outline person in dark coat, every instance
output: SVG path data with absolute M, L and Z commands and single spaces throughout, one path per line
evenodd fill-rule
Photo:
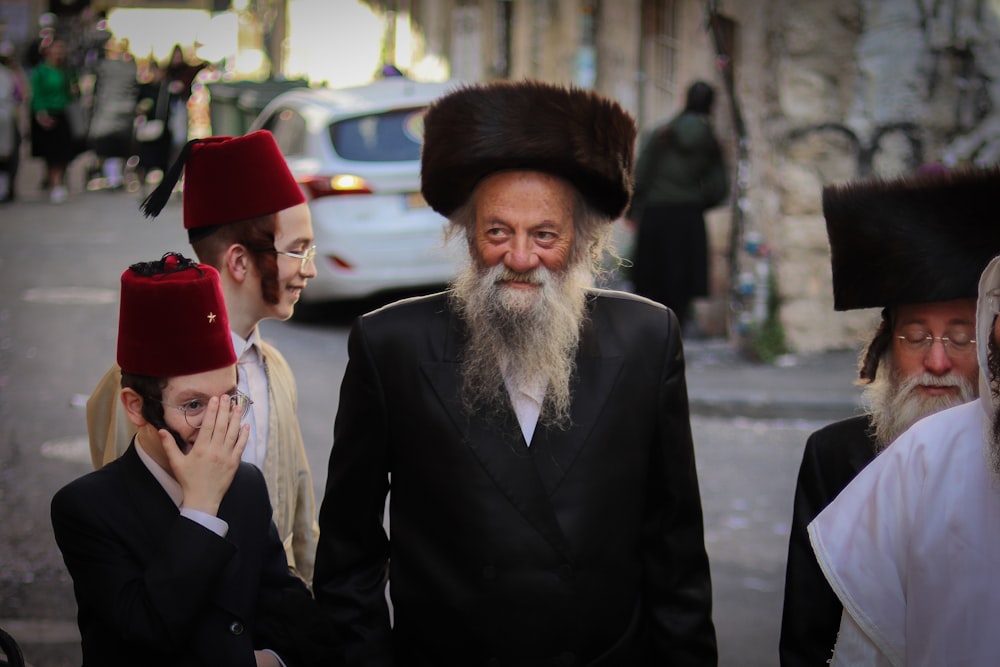
M 136 172 L 143 193 L 153 172 L 159 172 L 157 184 L 166 172 L 170 163 L 172 140 L 169 121 L 169 94 L 164 83 L 165 71 L 152 60 L 138 88 L 135 108 L 136 118 L 136 144 L 139 161 Z M 159 132 L 144 132 L 143 126 L 153 120 Z
M 207 62 L 201 61 L 189 63 L 180 44 L 175 44 L 165 65 L 163 82 L 168 93 L 168 114 L 171 140 L 169 162 L 174 163 L 188 139 L 189 131 L 189 114 L 187 105 L 191 97 L 194 81 L 201 70 L 208 66 Z
M 823 206 L 831 247 L 835 306 L 837 310 L 882 307 L 882 319 L 860 362 L 859 380 L 865 387 L 866 413 L 826 426 L 808 437 L 796 485 L 788 555 L 779 651 L 781 667 L 825 666 L 830 659 L 844 609 L 820 569 L 807 533 L 807 526 L 890 442 L 921 418 L 977 397 L 978 368 L 975 352 L 975 300 L 980 273 L 1000 248 L 1000 233 L 993 221 L 993 195 L 1000 184 L 1000 169 L 928 173 L 886 181 L 877 179 L 824 188 Z
M 693 299 L 708 296 L 709 254 L 704 212 L 722 203 L 728 194 L 729 180 L 726 163 L 711 125 L 710 116 L 715 92 L 708 83 L 697 81 L 689 86 L 683 111 L 667 123 L 653 130 L 639 154 L 635 174 L 635 192 L 627 218 L 636 227 L 631 276 L 636 293 L 662 303 L 673 310 L 683 326 L 690 318 Z
M 468 243 L 469 262 L 448 291 L 397 303 L 360 317 L 351 329 L 320 523 L 313 591 L 348 637 L 348 665 L 454 665 L 716 665 L 717 657 L 710 581 L 678 323 L 668 308 L 632 294 L 594 289 L 592 272 L 606 239 L 630 199 L 635 122 L 617 103 L 591 92 L 528 81 L 469 86 L 439 98 L 425 114 L 421 193 Z M 383 513 L 391 476 L 390 539 L 383 528 Z M 388 582 L 394 616 L 391 628 L 386 596 Z
M 238 392 L 235 356 L 218 271 L 170 252 L 159 261 L 134 264 L 123 273 L 117 357 L 122 370 L 121 403 L 138 432 L 121 458 L 66 485 L 52 497 L 51 518 L 55 537 L 74 584 L 84 664 L 119 665 L 338 665 L 336 642 L 305 584 L 289 572 L 284 549 L 274 524 L 266 484 L 259 469 L 240 460 L 250 429 L 239 422 L 250 406 L 250 398 Z

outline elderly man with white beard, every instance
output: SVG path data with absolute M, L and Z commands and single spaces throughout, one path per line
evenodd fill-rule
M 877 458 L 809 525 L 809 533 L 820 565 L 845 608 L 832 666 L 922 666 L 977 667 L 1000 664 L 1000 636 L 995 627 L 1000 611 L 1000 587 L 995 574 L 1000 555 L 1000 360 L 997 347 L 1000 336 L 1000 258 L 991 261 L 980 280 L 976 330 L 977 357 L 980 370 L 980 400 L 936 413 L 910 428 Z
M 448 292 L 398 302 L 359 318 L 351 332 L 323 504 L 313 591 L 340 629 L 351 636 L 347 664 L 424 666 L 647 665 L 715 665 L 717 660 L 709 574 L 677 318 L 663 306 L 634 295 L 597 289 L 593 278 L 612 226 L 630 201 L 635 122 L 618 104 L 591 92 L 534 82 L 506 82 L 461 88 L 433 103 L 425 118 L 421 192 L 467 242 L 469 261 Z M 390 539 L 383 528 L 383 512 L 391 474 Z
M 812 434 L 806 444 L 796 487 L 787 565 L 779 654 L 782 667 L 822 667 L 828 664 L 837 636 L 843 607 L 824 577 L 809 542 L 807 526 L 849 482 L 900 434 L 923 417 L 976 398 L 978 375 L 974 344 L 975 296 L 979 275 L 993 256 L 1000 252 L 1000 228 L 994 221 L 996 191 L 1000 186 L 1000 169 L 970 170 L 925 173 L 889 180 L 873 179 L 828 187 L 823 192 L 823 206 L 831 247 L 835 308 L 842 310 L 877 306 L 883 308 L 881 325 L 860 360 L 859 374 L 868 408 L 866 414 L 836 422 Z

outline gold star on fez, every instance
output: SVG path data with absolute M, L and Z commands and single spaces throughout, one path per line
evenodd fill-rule
M 210 312 L 207 316 L 209 323 L 213 323 L 217 316 L 216 314 Z

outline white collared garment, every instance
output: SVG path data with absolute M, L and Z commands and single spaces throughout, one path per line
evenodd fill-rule
M 526 445 L 530 447 L 531 442 L 540 414 L 548 382 L 540 377 L 535 378 L 529 387 L 524 391 L 516 392 L 512 390 L 510 382 L 506 374 L 504 374 L 504 382 L 511 400 L 514 411 L 519 423 Z
M 265 365 L 257 343 L 260 335 L 256 326 L 246 340 L 234 332 L 231 332 L 234 349 L 237 355 L 238 389 L 251 398 L 253 402 L 243 422 L 250 424 L 250 432 L 242 459 L 263 469 L 266 456 L 269 419 L 269 396 L 267 375 Z
M 841 623 L 838 633 L 835 647 L 831 660 L 829 661 L 830 667 L 891 667 L 891 664 L 872 641 L 864 632 L 850 614 L 845 611 L 842 615 Z
M 179 509 L 181 515 L 201 525 L 221 537 L 226 537 L 228 530 L 228 522 L 218 517 L 198 510 L 182 507 L 183 492 L 179 482 L 160 466 L 144 449 L 139 442 L 138 433 L 135 437 L 135 447 L 141 461 Z
M 984 442 L 990 422 L 982 399 L 933 414 L 917 422 L 864 469 L 808 527 L 810 539 L 822 570 L 847 612 L 888 665 L 920 667 L 1000 665 L 1000 636 L 995 627 L 1000 611 L 1000 579 L 995 575 L 1000 558 L 1000 482 L 990 472 Z M 844 648 L 839 639 L 837 652 Z

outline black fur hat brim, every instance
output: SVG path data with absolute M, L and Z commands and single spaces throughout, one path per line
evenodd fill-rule
M 444 96 L 431 105 L 425 117 L 421 172 L 422 194 L 433 209 L 446 216 L 461 206 L 484 177 L 501 170 L 524 169 L 548 172 L 568 179 L 596 209 L 615 220 L 625 211 L 631 197 L 636 128 L 634 118 L 617 103 L 593 92 L 532 81 L 468 85 Z
M 942 301 L 976 296 L 979 277 L 990 260 L 1000 252 L 1000 168 L 966 169 L 926 174 L 891 180 L 876 179 L 823 188 L 823 208 L 830 243 L 835 310 L 843 310 Z

